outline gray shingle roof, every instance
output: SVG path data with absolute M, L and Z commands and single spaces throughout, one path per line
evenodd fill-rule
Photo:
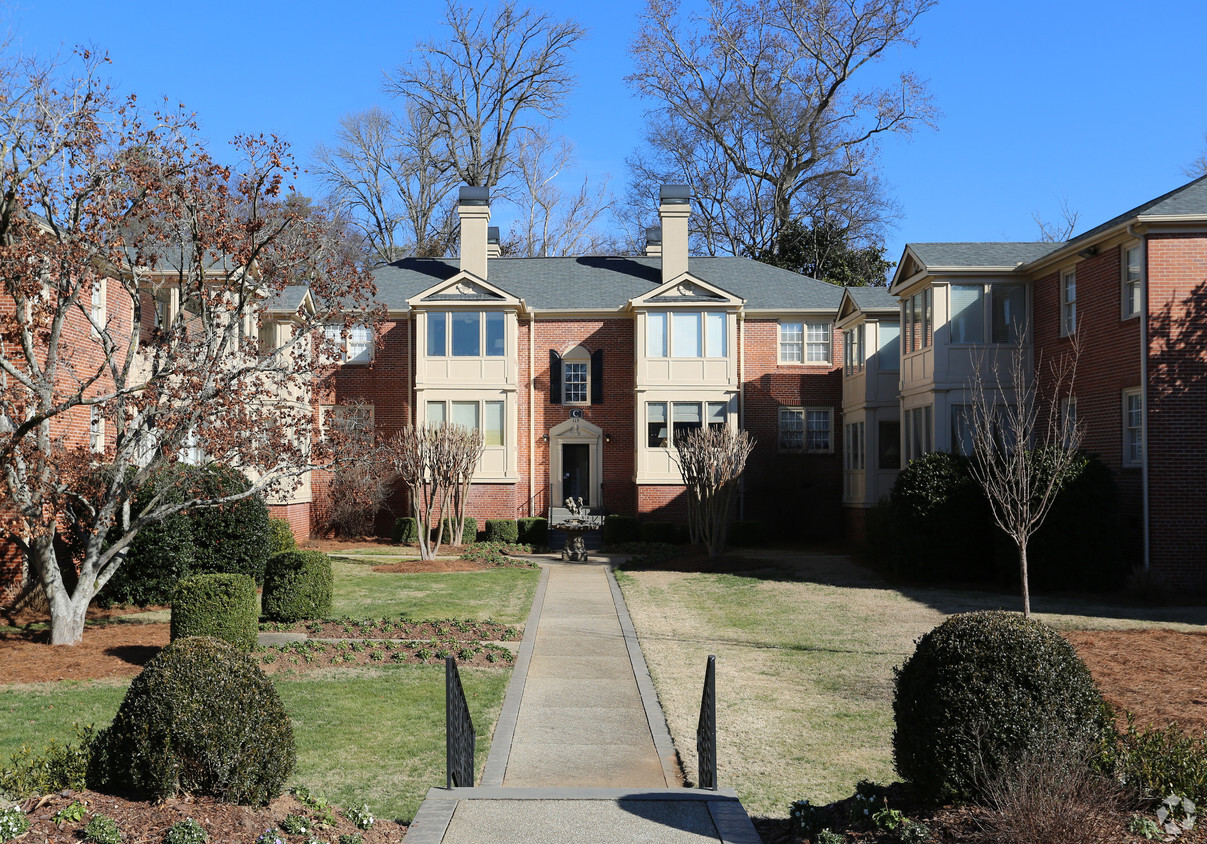
M 1065 245 L 1059 242 L 939 242 L 935 243 L 911 243 L 907 245 L 927 267 L 966 268 L 1011 267 L 1037 259 Z
M 876 286 L 878 287 L 848 287 L 846 290 L 860 310 L 864 311 L 889 310 L 897 310 L 899 306 L 899 301 L 897 297 L 889 293 L 888 288 Z
M 302 305 L 308 288 L 303 285 L 291 285 L 275 293 L 264 306 L 267 311 L 281 313 L 295 313 Z
M 518 297 L 537 310 L 621 310 L 630 299 L 648 292 L 661 284 L 660 258 L 632 257 L 581 257 L 573 258 L 499 258 L 489 260 L 489 282 Z M 837 308 L 842 291 L 840 287 L 747 259 L 698 257 L 688 260 L 691 274 L 746 300 L 748 310 L 786 310 L 831 311 Z M 405 259 L 373 270 L 379 299 L 392 310 L 406 310 L 406 300 L 459 272 L 457 258 Z
M 1138 216 L 1207 216 L 1207 175 L 1197 179 L 1128 211 L 1071 239 L 1068 243 L 1072 244 L 1091 239 Z

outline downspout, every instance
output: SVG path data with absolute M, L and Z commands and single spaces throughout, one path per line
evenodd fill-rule
M 528 506 L 528 514 L 530 518 L 536 516 L 534 509 L 535 483 L 535 451 L 536 447 L 535 428 L 535 359 L 534 355 L 535 341 L 535 309 L 529 311 L 529 413 L 529 456 L 528 489 L 529 493 Z
M 407 399 L 411 412 L 411 425 L 417 426 L 417 410 L 413 383 L 416 364 L 416 356 L 417 344 L 414 331 L 416 324 L 414 309 L 408 309 L 407 315 L 408 327 L 408 354 L 410 358 L 407 368 Z
M 744 421 L 744 309 L 738 309 L 737 316 L 738 367 L 737 375 L 739 384 L 738 403 L 738 430 L 745 430 Z M 739 520 L 745 520 L 745 472 L 739 481 Z
M 1141 308 L 1140 313 L 1141 351 L 1141 400 L 1142 422 L 1141 430 L 1142 446 L 1141 473 L 1143 566 L 1145 572 L 1150 571 L 1151 560 L 1150 537 L 1149 466 L 1148 433 L 1149 426 L 1147 394 L 1148 390 L 1147 374 L 1148 352 L 1147 324 L 1148 320 L 1149 282 L 1147 270 L 1147 256 L 1148 238 L 1146 234 L 1141 237 Z M 1134 224 L 1129 224 L 1127 230 L 1130 236 L 1137 237 Z

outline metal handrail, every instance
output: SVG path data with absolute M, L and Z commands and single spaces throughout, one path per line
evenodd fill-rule
M 469 711 L 467 700 L 463 689 L 454 657 L 447 657 L 445 661 L 446 673 L 446 753 L 447 787 L 474 787 L 474 757 L 476 734 Z
M 715 702 L 716 698 L 715 687 L 715 655 L 709 655 L 707 665 L 697 732 L 698 778 L 697 787 L 704 789 L 717 790 L 717 739 Z

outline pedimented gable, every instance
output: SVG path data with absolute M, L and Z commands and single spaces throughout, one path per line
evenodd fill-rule
M 843 294 L 838 311 L 838 320 L 841 321 L 846 318 L 855 315 L 861 310 L 848 290 L 844 289 Z
M 744 300 L 721 288 L 685 273 L 676 278 L 657 287 L 645 294 L 630 300 L 630 306 L 637 307 L 652 305 L 706 305 L 726 307 L 739 307 L 744 304 Z
M 487 304 L 505 306 L 520 306 L 520 300 L 508 292 L 470 273 L 462 271 L 407 300 L 407 304 L 413 308 L 435 305 L 447 306 L 453 304 Z

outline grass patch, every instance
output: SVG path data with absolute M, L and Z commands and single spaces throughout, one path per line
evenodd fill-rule
M 792 801 L 804 798 L 820 804 L 849 796 L 860 778 L 889 783 L 897 778 L 891 760 L 893 670 L 913 652 L 915 640 L 953 613 L 981 609 L 1019 609 L 1020 599 L 1012 594 L 914 588 L 897 589 L 841 557 L 778 558 L 773 568 L 743 575 L 631 570 L 619 579 L 688 777 L 696 777 L 695 732 L 707 655 L 717 654 L 719 784 L 736 788 L 751 813 L 784 818 Z M 1155 627 L 1192 630 L 1207 622 L 1207 608 L 1125 607 L 1068 599 L 1033 599 L 1037 618 L 1062 629 L 1110 629 Z
M 445 784 L 443 666 L 387 666 L 379 668 L 336 669 L 275 682 L 294 724 L 298 764 L 288 784 L 305 784 L 312 792 L 344 807 L 367 802 L 376 815 L 410 821 L 429 788 Z M 39 751 L 51 740 L 70 741 L 72 722 L 108 725 L 118 708 L 129 684 L 98 681 L 86 683 L 58 683 L 0 689 L 0 765 L 25 743 Z M 481 771 L 510 674 L 509 670 L 465 668 L 460 673 L 478 734 L 477 763 Z
M 405 615 L 414 620 L 453 618 L 480 620 L 490 619 L 509 624 L 523 624 L 530 608 L 540 574 L 537 569 L 501 568 L 470 572 L 399 574 L 375 572 L 372 567 L 381 563 L 379 559 L 355 560 L 337 557 L 333 562 L 334 583 L 332 617 L 351 616 L 365 618 Z

